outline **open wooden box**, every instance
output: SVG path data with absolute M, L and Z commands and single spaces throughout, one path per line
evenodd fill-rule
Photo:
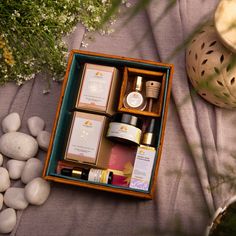
M 152 199 L 154 192 L 156 183 L 164 136 L 165 125 L 166 123 L 168 106 L 170 97 L 172 76 L 173 72 L 173 65 L 144 60 L 135 59 L 117 56 L 89 52 L 76 50 L 73 50 L 70 55 L 67 69 L 58 105 L 49 147 L 42 176 L 47 180 L 84 187 L 129 195 L 143 198 Z M 111 185 L 91 182 L 89 181 L 61 175 L 57 171 L 57 162 L 63 160 L 69 131 L 71 122 L 71 111 L 73 111 L 76 102 L 78 91 L 80 86 L 83 64 L 88 63 L 117 67 L 121 75 L 120 78 L 122 81 L 123 77 L 124 68 L 127 67 L 133 68 L 139 70 L 151 71 L 155 74 L 156 73 L 161 74 L 164 79 L 162 81 L 161 97 L 162 97 L 160 104 L 158 106 L 158 130 L 156 134 L 157 142 L 156 150 L 157 150 L 153 168 L 151 182 L 148 191 L 132 189 L 128 187 Z

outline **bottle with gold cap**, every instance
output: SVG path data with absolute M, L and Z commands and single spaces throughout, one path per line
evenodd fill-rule
M 149 125 L 146 130 L 147 131 L 143 134 L 143 138 L 141 143 L 146 146 L 153 147 L 155 146 L 155 141 L 156 122 L 155 118 L 152 118 Z
M 112 172 L 108 170 L 97 169 L 91 168 L 92 169 L 78 168 L 76 167 L 72 169 L 68 168 L 64 168 L 61 170 L 61 174 L 65 176 L 73 177 L 79 179 L 87 180 L 93 182 L 99 183 L 110 184 L 112 183 L 113 176 L 113 172 Z
M 146 131 L 143 136 L 142 143 L 138 148 L 136 153 L 134 166 L 133 170 L 129 187 L 135 189 L 137 189 L 147 191 L 149 190 L 153 171 L 153 167 L 156 155 L 155 142 L 156 121 L 153 117 L 153 119 L 151 119 L 150 123 Z
M 139 76 L 137 76 L 135 80 L 135 84 L 134 89 L 133 91 L 129 92 L 128 93 L 125 97 L 123 103 L 124 103 L 124 107 L 127 108 L 142 110 L 144 110 L 147 104 L 147 100 L 146 99 L 141 92 L 142 91 L 143 83 L 143 77 Z

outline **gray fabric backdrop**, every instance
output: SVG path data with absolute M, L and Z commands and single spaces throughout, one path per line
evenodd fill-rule
M 51 194 L 47 202 L 42 206 L 31 206 L 23 211 L 18 211 L 17 224 L 11 235 L 108 235 L 203 235 L 206 226 L 211 216 L 218 206 L 235 193 L 234 189 L 226 189 L 227 185 L 221 185 L 213 191 L 208 190 L 217 183 L 216 175 L 212 173 L 223 171 L 224 163 L 233 163 L 231 154 L 235 153 L 234 142 L 236 133 L 234 126 L 235 112 L 217 108 L 207 103 L 198 96 L 190 96 L 191 87 L 186 76 L 184 50 L 170 61 L 175 65 L 172 94 L 169 110 L 163 150 L 154 200 L 149 201 L 92 190 L 53 183 Z M 202 19 L 212 11 L 218 1 L 196 1 L 179 0 L 169 13 L 162 16 L 167 1 L 153 1 L 146 10 L 136 16 L 129 24 L 123 25 L 119 19 L 116 25 L 117 32 L 109 36 L 94 35 L 96 40 L 90 41 L 84 37 L 84 29 L 80 24 L 68 40 L 70 49 L 74 48 L 80 49 L 82 40 L 88 43 L 88 47 L 82 49 L 92 51 L 158 61 L 164 61 Z M 61 85 L 52 81 L 51 94 L 43 95 L 42 92 L 46 85 L 42 75 L 36 79 L 18 87 L 10 83 L 0 89 L 0 118 L 13 111 L 19 112 L 23 122 L 21 130 L 28 133 L 26 122 L 29 117 L 35 115 L 41 116 L 46 122 L 46 130 L 50 131 L 52 127 Z M 156 25 L 155 20 L 162 14 L 161 21 Z M 45 153 L 40 151 L 39 158 L 44 159 Z M 190 97 L 187 102 L 181 105 L 186 96 Z

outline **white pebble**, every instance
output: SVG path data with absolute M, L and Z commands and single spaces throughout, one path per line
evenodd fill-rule
M 0 233 L 10 233 L 13 229 L 16 224 L 16 214 L 15 210 L 11 208 L 8 208 L 6 209 L 1 212 L 0 213 Z
M 25 198 L 24 193 L 24 188 L 11 187 L 7 189 L 4 195 L 4 201 L 5 205 L 16 210 L 21 210 L 25 209 L 28 205 L 29 204 Z
M 36 205 L 40 205 L 44 203 L 47 199 L 50 193 L 50 184 L 45 180 L 39 177 L 34 179 L 25 186 L 25 197 L 27 201 L 31 204 Z
M 3 204 L 3 195 L 4 194 L 0 193 L 0 211 L 1 211 Z
M 28 127 L 30 132 L 32 136 L 38 136 L 39 132 L 43 130 L 45 125 L 45 123 L 43 119 L 37 116 L 32 116 L 34 117 L 30 117 L 27 122 Z
M 32 157 L 37 153 L 38 149 L 38 144 L 36 140 L 31 136 L 27 134 L 19 132 L 12 132 L 4 134 L 0 138 L 0 152 L 6 156 L 17 160 L 26 160 Z
M 11 113 L 5 117 L 2 121 L 2 129 L 4 133 L 12 132 L 16 131 L 20 128 L 21 124 L 21 122 L 19 114 L 14 112 L 15 113 Z
M 0 154 L 0 166 L 2 166 L 3 162 L 3 156 L 4 155 Z
M 7 170 L 8 169 L 6 169 L 2 167 L 0 167 L 0 192 L 3 192 L 10 187 L 10 181 L 9 174 Z
M 10 179 L 16 180 L 20 178 L 26 162 L 25 161 L 21 161 L 12 159 L 8 161 L 6 165 L 7 168 L 9 173 Z
M 41 149 L 45 151 L 47 151 L 49 145 L 50 139 L 51 134 L 47 131 L 43 131 L 39 132 L 39 133 L 37 137 L 38 144 Z
M 25 184 L 29 183 L 29 182 L 35 178 L 40 177 L 42 175 L 43 165 L 41 161 L 39 159 L 35 158 L 29 158 L 26 163 L 22 172 L 21 179 L 21 181 Z

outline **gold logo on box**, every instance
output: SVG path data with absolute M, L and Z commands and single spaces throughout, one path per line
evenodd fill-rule
M 92 123 L 90 120 L 87 120 L 82 124 L 87 127 L 92 127 L 93 124 Z
M 98 77 L 102 77 L 103 75 L 103 73 L 98 71 L 97 73 L 96 71 L 96 76 Z

